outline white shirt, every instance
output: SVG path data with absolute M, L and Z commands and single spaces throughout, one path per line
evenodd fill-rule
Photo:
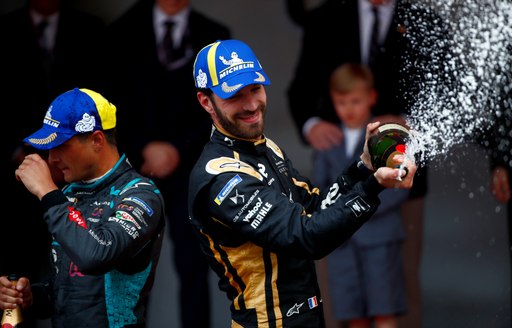
M 347 157 L 352 157 L 356 149 L 356 147 L 360 141 L 361 135 L 361 131 L 367 127 L 358 128 L 354 128 L 342 127 L 345 141 L 345 152 L 346 150 Z
M 177 48 L 179 47 L 183 39 L 187 27 L 190 10 L 191 8 L 187 7 L 175 15 L 169 16 L 160 9 L 156 3 L 153 10 L 153 21 L 156 40 L 157 44 L 161 43 L 164 37 L 165 31 L 165 22 L 169 20 L 174 21 L 173 32 L 173 39 L 174 47 Z
M 52 52 L 55 46 L 55 41 L 57 32 L 57 28 L 59 17 L 59 11 L 51 15 L 46 17 L 35 11 L 31 9 L 30 14 L 31 18 L 36 28 L 41 21 L 46 20 L 48 24 L 44 31 L 42 38 L 45 40 L 41 42 L 46 48 L 47 52 Z
M 373 23 L 373 19 L 372 4 L 367 0 L 358 0 L 359 19 L 361 60 L 363 64 L 368 64 L 370 44 L 371 34 Z M 382 43 L 384 42 L 392 22 L 396 0 L 389 0 L 378 6 L 378 13 L 380 21 L 379 39 Z M 314 125 L 321 121 L 320 117 L 310 117 L 305 123 L 302 128 L 302 132 L 305 137 L 308 134 Z
M 369 53 L 371 36 L 374 19 L 372 9 L 372 5 L 369 0 L 358 0 L 359 19 L 360 39 L 361 43 L 360 46 L 362 63 L 368 64 Z M 383 44 L 387 35 L 392 21 L 394 10 L 396 0 L 389 0 L 381 5 L 377 6 L 380 23 L 379 30 L 379 41 Z

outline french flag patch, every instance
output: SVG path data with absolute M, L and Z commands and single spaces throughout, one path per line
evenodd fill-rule
M 317 298 L 318 297 L 314 296 L 310 298 L 308 298 L 308 304 L 310 309 L 312 309 L 318 306 Z

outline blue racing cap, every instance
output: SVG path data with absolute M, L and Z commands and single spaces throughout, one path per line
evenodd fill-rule
M 256 56 L 248 45 L 241 41 L 237 40 L 224 40 L 217 41 L 204 47 L 197 55 L 194 65 L 194 78 L 196 87 L 201 88 L 209 88 L 218 96 L 224 100 L 232 96 L 238 91 L 247 85 L 256 84 L 269 85 L 270 81 L 264 71 Z
M 46 150 L 54 148 L 62 144 L 77 134 L 90 132 L 98 130 L 107 130 L 116 127 L 116 107 L 98 93 L 91 90 L 75 88 L 58 96 L 50 105 L 45 115 L 42 128 L 23 140 L 37 149 Z

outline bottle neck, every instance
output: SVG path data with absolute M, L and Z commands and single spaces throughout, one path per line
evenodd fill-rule
M 3 311 L 2 318 L 0 323 L 2 328 L 15 328 L 19 326 L 23 321 L 22 312 L 21 308 L 18 304 L 14 309 L 6 309 Z M 11 274 L 8 277 L 14 287 L 16 286 L 19 276 Z
M 1 328 L 14 328 L 18 326 L 23 320 L 20 306 L 19 305 L 15 307 L 17 308 L 11 309 L 5 309 L 2 316 L 1 323 Z

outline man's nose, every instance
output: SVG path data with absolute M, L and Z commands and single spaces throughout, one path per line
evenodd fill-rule
M 260 102 L 254 98 L 248 97 L 248 98 L 244 103 L 244 110 L 253 111 L 257 111 L 260 106 Z
M 48 162 L 50 163 L 54 163 L 58 161 L 58 157 L 56 153 L 54 152 L 56 151 L 50 150 L 48 154 Z

